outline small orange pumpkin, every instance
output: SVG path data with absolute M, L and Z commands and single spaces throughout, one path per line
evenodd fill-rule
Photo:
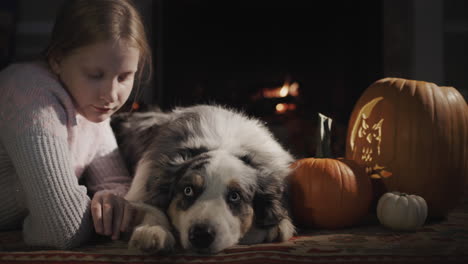
M 317 158 L 306 158 L 297 161 L 293 165 L 293 170 L 291 181 L 292 214 L 298 225 L 306 227 L 315 227 L 332 229 L 345 227 L 353 225 L 357 223 L 367 214 L 372 198 L 372 189 L 370 179 L 366 174 L 364 168 L 353 161 L 345 159 Z
M 316 158 L 307 158 L 299 160 L 292 164 L 293 171 L 290 177 L 291 198 L 293 218 L 299 226 L 308 227 L 314 227 L 332 229 L 345 227 L 353 225 L 359 222 L 368 212 L 372 198 L 372 186 L 369 178 L 365 172 L 365 168 L 350 160 L 341 158 L 335 159 L 327 157 L 331 155 L 329 141 L 329 136 L 330 128 L 324 130 L 323 125 L 328 123 L 320 121 L 319 125 L 323 129 L 318 133 L 320 136 Z M 331 126 L 331 121 L 330 119 L 328 125 Z

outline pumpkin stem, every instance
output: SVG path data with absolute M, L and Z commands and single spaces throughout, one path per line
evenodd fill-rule
M 331 143 L 331 133 L 332 119 L 320 113 L 318 113 L 318 123 L 316 137 L 316 150 L 315 157 L 318 158 L 332 158 Z

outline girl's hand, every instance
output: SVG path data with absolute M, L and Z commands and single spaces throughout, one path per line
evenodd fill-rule
M 125 232 L 131 230 L 132 226 L 132 219 L 136 218 L 137 209 L 122 197 L 116 195 L 110 191 L 103 190 L 96 193 L 91 202 L 91 212 L 96 233 L 101 235 L 112 236 L 112 240 L 116 240 L 120 237 L 120 232 Z

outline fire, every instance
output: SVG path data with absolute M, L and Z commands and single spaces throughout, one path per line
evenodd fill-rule
M 298 90 L 299 86 L 298 82 L 294 82 L 290 84 L 286 82 L 287 83 L 284 83 L 282 87 L 279 87 L 271 89 L 265 88 L 267 89 L 263 89 L 263 97 L 268 98 L 281 98 L 289 96 L 297 97 L 299 94 Z
M 289 87 L 287 86 L 283 86 L 279 91 L 279 96 L 282 97 L 286 97 L 289 93 Z
M 277 103 L 275 109 L 277 114 L 282 114 L 288 111 L 292 111 L 296 109 L 296 104 L 290 103 Z
M 294 97 L 297 97 L 299 94 L 299 84 L 297 82 L 293 82 L 289 87 L 289 94 Z
M 269 88 L 264 88 L 253 95 L 251 99 L 255 101 L 264 99 L 265 98 L 277 102 L 275 106 L 274 105 L 274 110 L 276 114 L 283 114 L 292 111 L 296 110 L 297 105 L 294 103 L 291 103 L 296 101 L 293 97 L 299 97 L 299 83 L 295 82 L 290 83 L 287 79 L 281 87 Z
M 280 103 L 276 105 L 276 112 L 279 113 L 284 113 L 287 109 L 287 105 L 283 103 Z

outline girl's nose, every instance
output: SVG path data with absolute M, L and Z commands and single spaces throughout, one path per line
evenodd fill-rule
M 118 88 L 118 82 L 116 79 L 112 79 L 114 80 L 105 83 L 102 88 L 100 92 L 100 99 L 104 100 L 106 104 L 111 104 L 117 101 L 118 99 L 118 94 L 117 96 Z

